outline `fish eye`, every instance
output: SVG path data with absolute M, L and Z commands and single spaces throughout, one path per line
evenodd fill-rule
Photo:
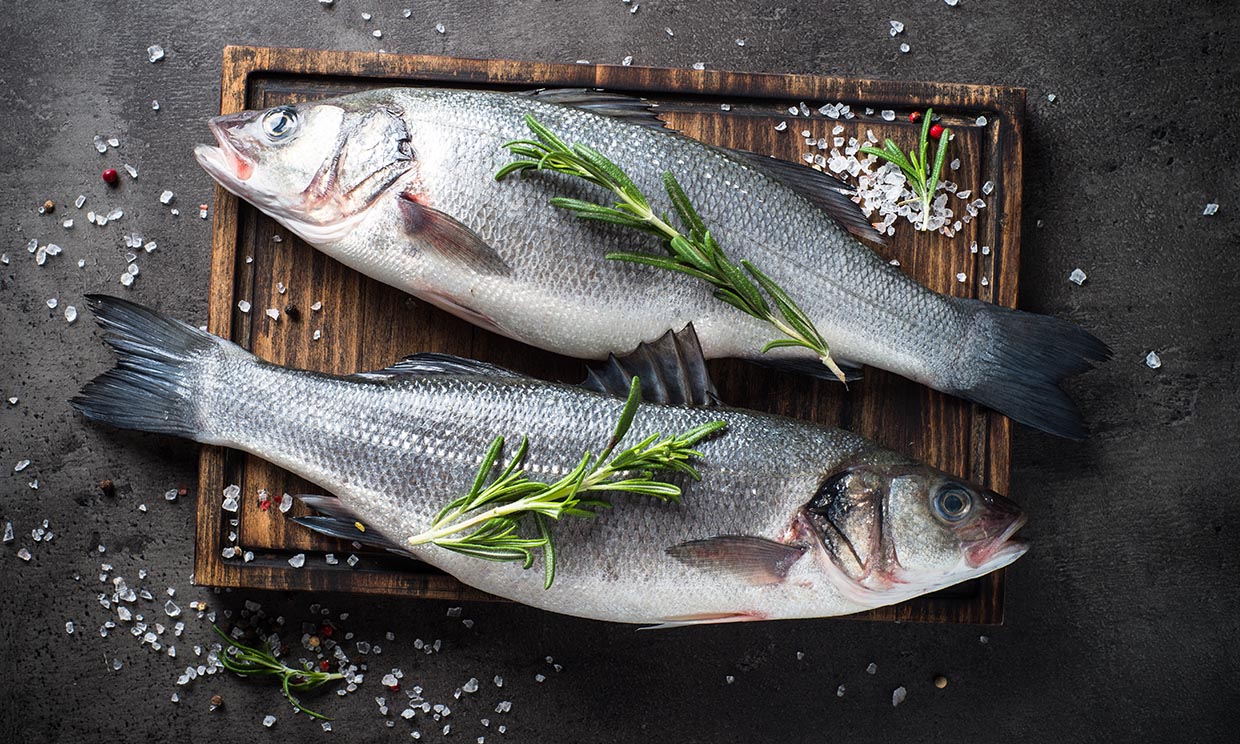
M 291 107 L 286 106 L 270 110 L 262 117 L 262 129 L 267 136 L 272 139 L 280 139 L 289 135 L 296 127 L 298 121 L 296 111 Z
M 942 519 L 949 522 L 956 522 L 961 520 L 969 513 L 972 503 L 972 495 L 962 487 L 957 485 L 948 485 L 940 490 L 935 497 L 933 503 L 936 514 Z

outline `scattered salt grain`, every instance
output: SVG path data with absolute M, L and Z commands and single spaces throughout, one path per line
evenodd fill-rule
M 372 31 L 372 36 L 375 38 L 382 38 L 382 31 L 378 29 L 374 29 L 376 30 Z
M 903 32 L 905 28 L 904 24 L 900 21 L 894 20 L 890 20 L 890 28 L 889 32 L 890 36 L 894 37 Z
M 159 200 L 161 204 L 168 205 L 172 203 L 175 197 L 174 192 L 170 190 L 165 190 L 160 194 Z
M 149 62 L 156 63 L 165 58 L 165 51 L 161 45 L 152 45 L 147 48 L 148 58 Z
M 62 226 L 66 229 L 71 229 L 74 224 L 74 220 L 71 218 L 67 218 L 62 222 Z
M 895 689 L 892 694 L 892 703 L 893 707 L 897 706 L 905 700 L 907 696 L 907 690 L 903 685 Z
M 222 509 L 234 513 L 238 511 L 239 503 L 240 487 L 234 484 L 226 487 L 223 492 L 223 498 Z
M 1056 101 L 1057 99 L 1057 95 L 1053 93 L 1049 93 L 1047 96 L 1047 100 L 1052 103 Z
M 17 552 L 17 556 L 23 561 L 28 562 L 32 559 L 32 555 L 27 549 L 23 547 Z
M 888 121 L 894 121 L 895 117 L 895 112 L 892 110 L 881 110 L 880 114 L 883 120 Z
M 1202 213 L 1205 216 L 1211 216 L 1216 214 L 1219 208 L 1219 204 L 1215 203 L 1207 203 Z
M 270 728 L 276 723 L 277 719 L 274 715 L 267 714 L 269 715 L 265 716 L 262 722 L 264 726 Z
M 535 681 L 539 683 L 544 682 L 546 678 L 544 674 L 539 673 L 534 676 Z
M 99 135 L 95 135 L 93 139 L 92 143 L 98 153 L 106 153 L 107 149 L 107 144 L 103 137 Z M 79 199 L 84 201 L 84 197 L 79 197 Z M 80 208 L 80 204 L 76 205 Z
M 176 500 L 179 494 L 179 489 L 174 488 L 166 491 L 164 495 L 165 500 L 170 502 Z
M 956 280 L 961 283 L 965 282 L 968 276 L 962 272 L 956 274 Z
M 435 28 L 436 32 L 440 34 L 444 34 L 446 30 L 443 23 L 436 23 Z
M 412 9 L 408 8 L 402 9 L 402 16 L 405 18 L 411 18 L 412 14 Z
M 733 684 L 735 681 L 735 677 L 732 675 L 726 675 L 725 680 L 727 684 Z
M 952 7 L 956 7 L 958 5 L 959 1 L 960 0 L 944 0 L 947 5 Z
M 249 313 L 251 307 L 251 303 L 245 300 L 240 300 L 237 304 L 239 310 L 243 313 Z
M 313 332 L 312 337 L 314 341 L 320 340 L 322 333 L 321 335 L 321 330 L 316 330 Z
M 55 309 L 58 304 L 58 298 L 49 298 L 46 302 L 47 307 L 50 309 Z
M 462 687 L 463 691 L 471 694 L 476 692 L 479 688 L 479 681 L 475 678 L 471 677 Z
M 846 690 L 845 685 L 839 685 L 836 691 L 837 697 L 844 697 Z
M 623 58 L 621 62 L 622 66 L 629 66 L 632 64 L 633 58 L 631 55 L 628 55 Z
M 136 180 L 138 177 L 138 169 L 131 165 L 127 163 L 123 165 L 124 168 L 131 178 Z
M 674 31 L 669 27 L 665 27 L 665 33 L 670 37 L 674 37 L 675 35 Z
M 165 613 L 170 617 L 178 617 L 181 613 L 181 608 L 176 603 L 171 600 L 167 600 L 164 606 Z
M 908 43 L 901 43 L 899 49 L 901 53 L 909 53 L 912 49 Z
M 983 127 L 987 125 L 988 121 L 987 117 L 983 115 L 984 116 L 978 116 L 975 121 L 976 126 Z
M 787 121 L 781 121 L 773 128 L 777 131 L 783 131 L 787 129 Z
M 311 310 L 316 312 L 322 309 L 323 304 L 321 301 L 317 301 L 311 305 Z
M 740 47 L 744 47 L 746 44 L 746 40 L 742 38 L 737 38 L 735 41 L 736 45 Z
M 280 316 L 280 311 L 275 308 L 268 308 L 265 312 L 266 315 L 273 320 L 278 321 Z
M 346 563 L 351 567 L 356 566 L 361 560 L 355 555 L 351 554 L 346 560 Z
M 1152 369 L 1157 369 L 1161 367 L 1162 363 L 1159 355 L 1154 351 L 1150 351 L 1145 358 L 1145 364 Z
M 158 100 L 152 100 L 151 106 L 152 110 L 156 111 L 160 110 L 160 105 Z
M 288 560 L 289 565 L 295 568 L 301 568 L 305 563 L 306 558 L 304 553 L 298 553 Z
M 114 658 L 112 664 L 113 670 L 118 671 L 123 667 L 123 663 L 118 659 Z
M 22 459 L 17 462 L 14 467 L 14 472 L 20 472 L 26 469 L 32 462 L 28 459 Z
M 281 513 L 287 513 L 291 508 L 293 504 L 293 498 L 289 493 L 284 493 L 281 498 L 278 508 Z
M 699 71 L 705 70 L 706 66 L 704 62 L 698 62 L 692 63 L 692 69 Z
M 78 316 L 75 306 L 70 305 L 65 308 L 64 315 L 66 322 L 71 323 L 75 322 Z
M 878 667 L 876 663 L 871 662 L 866 668 L 866 673 L 872 675 L 876 674 Z
M 731 104 L 726 103 L 722 103 L 720 106 L 721 111 L 727 112 L 731 110 L 732 108 Z
M 1069 280 L 1079 286 L 1084 284 L 1087 278 L 1086 274 L 1081 268 L 1076 268 L 1069 274 Z

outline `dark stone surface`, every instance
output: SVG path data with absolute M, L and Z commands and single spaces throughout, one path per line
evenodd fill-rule
M 386 647 L 357 696 L 314 700 L 338 718 L 332 738 L 408 741 L 409 721 L 387 730 L 376 712 L 379 676 L 393 666 L 453 710 L 451 740 L 524 741 L 1082 741 L 1121 731 L 1131 740 L 1221 740 L 1235 735 L 1240 512 L 1235 482 L 1239 250 L 1236 160 L 1240 16 L 1231 2 L 984 2 L 752 3 L 643 0 L 636 16 L 619 0 L 596 2 L 339 1 L 328 9 L 313 0 L 44 2 L 11 0 L 0 15 L 3 32 L 0 245 L 12 262 L 0 268 L 0 393 L 20 402 L 0 405 L 0 514 L 13 521 L 19 539 L 0 548 L 0 741 L 245 741 L 323 736 L 317 723 L 291 715 L 274 689 L 214 676 L 181 689 L 182 703 L 169 703 L 176 677 L 209 629 L 191 617 L 175 661 L 146 650 L 122 628 L 100 639 L 99 562 L 158 594 L 175 585 L 181 606 L 206 598 L 214 609 L 237 609 L 250 597 L 294 623 L 307 619 L 311 602 L 351 614 L 347 628 Z M 1022 307 L 1079 321 L 1113 345 L 1115 360 L 1071 384 L 1096 433 L 1083 445 L 1018 430 L 1012 495 L 1029 510 L 1035 549 L 1010 572 L 1006 628 L 907 626 L 834 620 L 727 626 L 648 634 L 507 605 L 467 606 L 473 630 L 445 615 L 446 604 L 338 596 L 212 594 L 191 587 L 192 498 L 165 503 L 165 489 L 195 482 L 195 445 L 86 426 L 64 405 L 67 395 L 112 363 L 86 316 L 67 326 L 60 313 L 89 290 L 120 291 L 124 234 L 136 230 L 159 242 L 129 295 L 195 322 L 206 316 L 208 223 L 195 215 L 213 186 L 190 157 L 218 103 L 220 49 L 228 42 L 530 59 L 691 66 L 1020 85 L 1029 89 Z M 100 229 L 67 205 L 80 193 L 95 210 L 121 205 L 125 219 Z M 23 247 L 31 237 L 62 244 L 65 253 L 38 269 Z M 127 161 L 141 176 L 109 192 L 98 172 Z M 93 134 L 118 135 L 122 147 L 101 157 L 90 145 Z M 443 639 L 444 653 L 426 657 L 411 646 L 414 638 Z M 164 188 L 175 190 L 182 215 L 173 219 L 156 200 Z M 483 691 L 455 702 L 450 693 L 474 675 Z M 57 537 L 35 544 L 29 533 L 47 518 Z M 149 65 L 144 51 L 153 42 L 167 47 L 167 60 Z M 1150 371 L 1141 361 L 1150 348 L 1162 353 L 1163 369 Z M 1091 275 L 1084 288 L 1065 280 L 1078 265 Z M 95 483 L 115 478 L 118 495 L 101 497 Z M 886 33 L 892 17 L 908 24 L 899 40 Z M 48 197 L 61 205 L 52 217 L 35 214 Z M 893 710 L 891 692 L 906 685 L 908 700 Z M 491 712 L 500 698 L 515 701 L 510 715 Z M 424 740 L 438 740 L 440 724 L 423 723 Z M 1208 200 L 1223 204 L 1217 217 L 1200 215 Z M 206 710 L 215 692 L 226 699 L 222 712 Z M 270 731 L 259 723 L 268 711 L 281 719 Z M 930 682 L 940 672 L 952 682 L 940 692 Z M 28 564 L 15 556 L 22 545 L 35 553 Z

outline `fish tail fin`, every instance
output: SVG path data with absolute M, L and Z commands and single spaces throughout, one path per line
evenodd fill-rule
M 1054 435 L 1076 440 L 1084 440 L 1088 433 L 1078 409 L 1059 385 L 1065 379 L 1093 368 L 1094 364 L 1111 358 L 1111 351 L 1107 345 L 1076 324 L 1062 319 L 1015 310 L 976 300 L 958 299 L 966 313 L 972 313 L 970 331 L 963 341 L 968 352 L 959 360 L 970 370 L 968 384 L 950 387 L 947 391 L 1000 412 L 1018 422 Z
M 121 428 L 170 434 L 205 442 L 208 434 L 197 405 L 205 363 L 231 353 L 249 354 L 233 344 L 182 322 L 130 301 L 104 295 L 87 295 L 86 300 L 104 334 L 104 339 L 118 355 L 117 366 L 88 383 L 69 403 L 87 418 Z

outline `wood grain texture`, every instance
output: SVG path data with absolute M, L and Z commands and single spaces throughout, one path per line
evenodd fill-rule
M 708 142 L 751 150 L 796 161 L 807 151 L 801 131 L 828 138 L 837 122 L 845 127 L 844 136 L 864 137 L 866 130 L 911 144 L 917 133 L 904 115 L 932 106 L 956 132 L 952 153 L 962 161 L 953 179 L 976 192 L 986 180 L 995 183 L 986 208 L 953 239 L 915 232 L 906 224 L 878 252 L 936 291 L 1016 306 L 1019 257 L 1023 89 L 955 84 L 854 80 L 812 75 L 777 75 L 593 65 L 579 65 L 228 46 L 224 51 L 220 112 L 227 113 L 383 86 L 408 85 L 508 89 L 595 86 L 656 99 L 669 126 Z M 217 187 L 214 210 L 209 329 L 278 364 L 341 373 L 380 368 L 415 351 L 441 351 L 493 362 L 541 377 L 575 382 L 583 376 L 583 364 L 485 332 L 346 268 L 300 242 L 264 215 Z M 434 598 L 479 599 L 488 597 L 431 568 L 392 559 L 313 534 L 289 523 L 276 507 L 281 494 L 315 492 L 317 488 L 259 459 L 214 447 L 202 448 L 195 573 L 197 584 L 251 588 L 347 591 Z M 721 393 L 729 403 L 849 428 L 882 444 L 1004 493 L 1009 485 L 1010 422 L 1002 416 L 872 368 L 850 389 L 731 360 L 710 363 Z M 1001 573 L 865 615 L 872 619 L 988 623 L 1002 622 L 1003 578 Z M 838 122 L 821 115 L 790 116 L 787 109 L 803 100 L 813 109 L 827 102 L 846 102 L 858 113 L 871 108 L 876 114 Z M 242 507 L 236 515 L 221 511 L 221 491 L 230 483 L 242 487 Z M 255 553 L 253 562 L 223 558 L 220 551 L 231 544 Z M 286 560 L 298 551 L 307 554 L 305 568 L 293 569 Z M 885 122 L 876 115 L 881 109 L 895 109 L 897 121 Z M 988 254 L 969 252 L 971 241 L 991 247 Z M 279 322 L 263 315 L 269 306 L 282 310 Z M 259 490 L 269 493 L 272 506 L 260 509 Z M 253 303 L 248 315 L 236 309 L 241 298 Z M 353 553 L 361 559 L 353 569 L 344 560 Z M 340 559 L 336 567 L 325 564 L 328 552 Z M 974 124 L 980 114 L 990 121 L 984 128 Z M 781 119 L 789 123 L 785 132 L 773 128 Z M 299 503 L 287 516 L 304 513 Z

